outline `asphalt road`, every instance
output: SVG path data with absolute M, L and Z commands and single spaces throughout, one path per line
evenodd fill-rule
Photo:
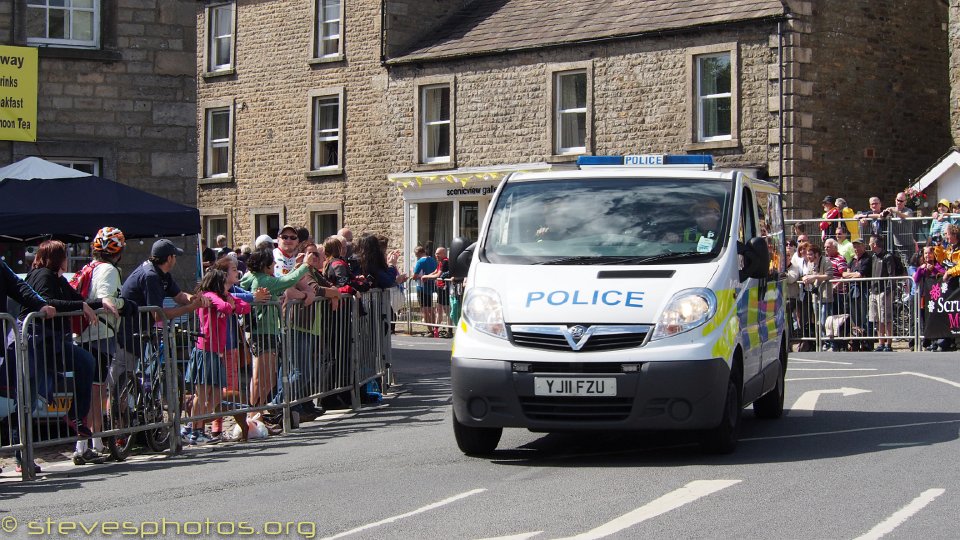
M 33 484 L 0 479 L 0 540 L 11 527 L 10 538 L 55 537 L 76 525 L 72 538 L 86 537 L 81 525 L 100 537 L 104 531 L 149 537 L 164 537 L 395 538 L 537 538 L 726 538 L 749 539 L 898 538 L 957 539 L 960 533 L 960 355 L 940 353 L 799 353 L 792 355 L 787 386 L 787 414 L 778 421 L 759 421 L 747 409 L 736 454 L 718 457 L 701 454 L 690 436 L 679 434 L 539 434 L 507 429 L 495 455 L 489 459 L 468 458 L 458 451 L 450 427 L 449 340 L 397 338 L 393 361 L 400 384 L 382 405 L 305 424 L 296 433 L 257 442 L 192 449 L 177 457 L 137 458 L 121 464 L 54 467 Z

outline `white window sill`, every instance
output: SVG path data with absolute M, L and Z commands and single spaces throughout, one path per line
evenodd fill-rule
M 224 175 L 220 176 L 217 176 L 198 178 L 198 184 L 202 185 L 213 184 L 225 184 L 234 182 L 233 176 L 229 175 Z
M 308 178 L 314 178 L 336 176 L 341 175 L 345 172 L 342 167 L 338 165 L 339 166 L 334 166 L 311 170 L 305 172 L 305 176 Z
M 225 68 L 206 72 L 202 75 L 204 79 L 207 79 L 219 77 L 233 75 L 236 73 L 236 69 L 234 67 Z
M 722 140 L 691 142 L 687 143 L 684 148 L 687 151 L 695 151 L 715 149 L 723 149 L 736 148 L 740 146 L 740 142 L 739 139 L 726 139 Z

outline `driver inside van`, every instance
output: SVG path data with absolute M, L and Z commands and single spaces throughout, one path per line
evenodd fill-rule
M 721 206 L 713 197 L 707 197 L 693 205 L 692 212 L 696 225 L 683 230 L 683 242 L 698 244 L 697 251 L 710 251 L 719 233 L 721 213 Z

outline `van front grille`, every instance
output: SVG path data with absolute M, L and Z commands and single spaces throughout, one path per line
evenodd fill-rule
M 532 397 L 520 397 L 520 401 L 523 412 L 529 419 L 545 421 L 585 422 L 602 421 L 620 421 L 625 420 L 629 417 L 632 406 L 632 398 L 612 397 L 556 397 L 534 396 Z
M 509 335 L 511 341 L 515 346 L 562 352 L 597 352 L 619 350 L 640 347 L 644 342 L 651 327 L 647 325 L 576 325 L 572 326 L 560 325 L 511 325 Z

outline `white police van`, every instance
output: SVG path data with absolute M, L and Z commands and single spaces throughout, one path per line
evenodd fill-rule
M 781 195 L 777 185 L 737 172 L 713 172 L 711 156 L 644 155 L 580 157 L 578 170 L 510 175 L 497 187 L 477 243 L 458 237 L 451 246 L 451 271 L 466 280 L 463 310 L 452 351 L 453 425 L 458 447 L 469 455 L 486 455 L 497 447 L 504 427 L 518 427 L 540 432 L 580 430 L 699 430 L 704 448 L 718 453 L 734 451 L 742 409 L 752 403 L 756 417 L 777 418 L 782 415 L 787 354 L 781 277 L 784 263 Z

